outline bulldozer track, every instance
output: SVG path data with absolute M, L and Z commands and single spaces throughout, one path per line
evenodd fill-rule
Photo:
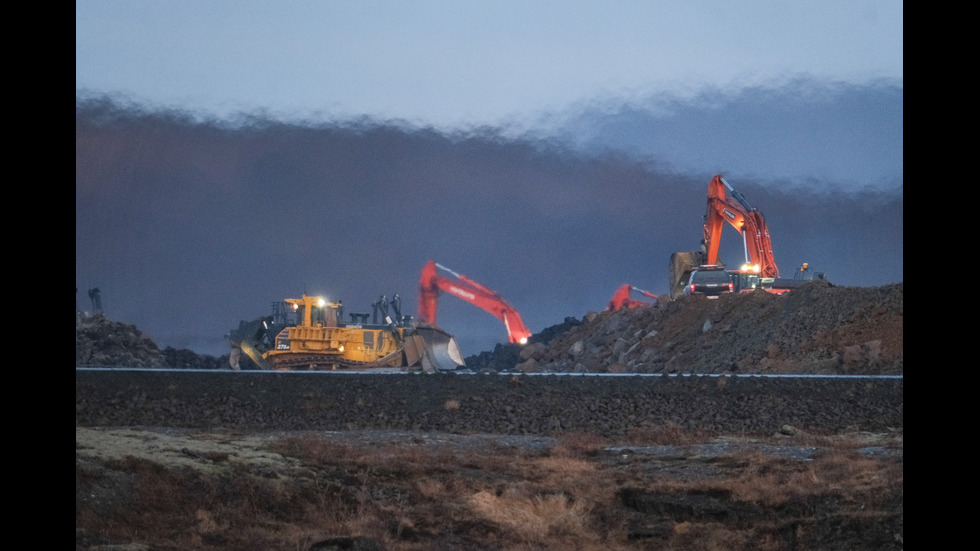
M 372 362 L 359 362 L 349 360 L 338 354 L 295 354 L 272 356 L 268 360 L 273 370 L 286 371 L 365 371 L 380 368 L 402 367 L 401 350 Z

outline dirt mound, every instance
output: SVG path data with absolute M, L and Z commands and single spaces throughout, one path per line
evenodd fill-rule
M 496 370 L 515 369 L 526 372 L 762 374 L 903 374 L 903 283 L 879 287 L 836 287 L 824 281 L 813 281 L 789 293 L 777 295 L 761 291 L 724 296 L 716 300 L 696 295 L 620 311 L 589 312 L 581 321 L 571 318 L 530 338 L 528 346 L 500 345 L 492 352 L 469 357 L 466 362 L 470 368 Z
M 581 320 L 571 317 L 532 336 L 527 346 L 500 344 L 493 350 L 465 358 L 468 370 L 570 373 L 819 374 L 902 375 L 904 283 L 875 287 L 838 287 L 824 281 L 814 281 L 781 296 L 761 291 L 724 296 L 713 300 L 698 295 L 636 308 L 587 313 Z M 162 350 L 136 327 L 98 315 L 81 320 L 76 326 L 76 366 L 163 367 L 197 369 L 228 369 L 227 356 L 215 358 L 169 347 Z
M 76 366 L 99 367 L 170 368 L 205 369 L 219 369 L 228 367 L 227 356 L 219 358 L 198 354 L 190 350 L 167 347 L 161 350 L 151 337 L 145 334 L 133 325 L 110 320 L 102 314 L 76 317 Z
M 164 367 L 164 357 L 158 346 L 151 338 L 140 331 L 133 325 L 113 321 L 100 314 L 86 318 L 76 325 L 76 366 L 123 366 L 143 368 L 155 368 Z

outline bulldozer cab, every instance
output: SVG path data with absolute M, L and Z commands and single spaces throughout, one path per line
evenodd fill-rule
M 290 305 L 295 317 L 295 325 L 306 327 L 337 327 L 343 315 L 343 307 L 342 302 L 327 301 L 322 297 L 304 295 L 301 299 L 286 299 L 286 303 Z

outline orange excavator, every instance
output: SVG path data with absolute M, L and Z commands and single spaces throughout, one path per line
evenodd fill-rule
M 760 281 L 772 281 L 779 277 L 779 271 L 774 259 L 769 232 L 763 214 L 751 206 L 742 194 L 737 191 L 720 174 L 714 176 L 708 185 L 707 204 L 701 251 L 677 252 L 671 256 L 669 268 L 670 297 L 674 299 L 681 295 L 692 271 L 702 265 L 720 265 L 718 255 L 723 224 L 727 223 L 736 229 L 742 236 L 745 255 L 745 264 L 736 272 L 745 272 L 757 275 Z
M 418 310 L 420 321 L 432 325 L 436 325 L 437 304 L 440 291 L 444 291 L 479 307 L 494 315 L 504 323 L 511 343 L 525 344 L 531 333 L 525 326 L 518 312 L 496 292 L 431 260 L 423 267 L 420 283 Z M 436 269 L 444 271 L 452 275 L 454 279 L 441 275 Z
M 645 301 L 632 298 L 632 292 L 635 291 L 655 301 L 659 298 L 654 294 L 627 283 L 619 287 L 610 301 L 607 311 L 613 311 L 625 308 L 633 308 L 650 305 L 651 303 Z

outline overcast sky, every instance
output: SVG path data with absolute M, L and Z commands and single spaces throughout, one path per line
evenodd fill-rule
M 329 1 L 185 0 L 86 0 L 76 2 L 76 88 L 125 93 L 140 101 L 204 109 L 217 115 L 259 109 L 285 117 L 373 115 L 441 126 L 518 122 L 589 99 L 608 95 L 633 97 L 655 92 L 695 93 L 707 84 L 730 90 L 803 74 L 819 79 L 852 82 L 903 77 L 903 4 L 892 0 L 756 1 L 731 1 L 459 0 L 398 2 L 390 0 Z
M 707 181 L 722 172 L 769 220 L 777 262 L 784 271 L 802 260 L 817 264 L 839 285 L 876 285 L 903 280 L 903 5 L 895 1 L 749 2 L 286 1 L 76 1 L 76 285 L 80 290 L 100 286 L 109 316 L 140 326 L 160 343 L 214 353 L 233 324 L 265 314 L 270 302 L 319 287 L 344 296 L 349 311 L 396 291 L 412 304 L 419 270 L 430 257 L 503 293 L 535 331 L 603 306 L 618 285 L 627 281 L 656 293 L 665 292 L 668 253 L 697 247 Z M 445 328 L 460 335 L 465 354 L 475 353 L 505 339 L 495 319 L 469 305 L 442 304 Z

